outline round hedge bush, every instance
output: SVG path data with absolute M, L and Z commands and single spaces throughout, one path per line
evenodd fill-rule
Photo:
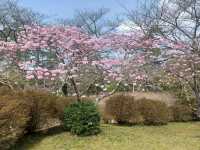
M 168 123 L 169 119 L 169 110 L 167 106 L 164 102 L 153 100 L 151 100 L 143 98 L 144 99 L 139 99 L 137 102 L 138 108 L 139 106 L 139 111 L 142 115 L 144 119 L 144 124 L 149 125 L 164 125 Z
M 100 115 L 98 111 L 97 112 L 97 108 L 94 103 L 90 102 L 77 102 L 73 104 L 66 108 L 65 107 L 64 114 L 64 129 L 71 132 L 73 134 L 83 136 L 94 135 L 99 133 L 100 131 Z
M 133 96 L 122 94 L 118 94 L 111 96 L 107 101 L 106 99 L 105 106 L 105 115 L 103 116 L 111 116 L 109 117 L 113 119 L 119 124 L 138 124 L 143 122 L 143 118 L 138 110 L 138 108 Z

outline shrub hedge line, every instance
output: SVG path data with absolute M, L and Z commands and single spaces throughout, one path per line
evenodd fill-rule
M 54 118 L 61 119 L 63 118 L 64 110 L 65 107 L 68 106 L 76 100 L 72 97 L 61 97 L 57 96 L 45 91 L 34 90 L 18 91 L 12 91 L 7 88 L 1 88 L 0 91 L 0 149 L 4 149 L 4 150 L 8 149 L 18 141 L 24 134 L 28 133 L 33 132 L 38 129 L 42 125 L 47 124 L 48 119 Z
M 121 94 L 116 94 L 105 100 L 105 107 L 102 114 L 103 120 L 106 122 L 111 122 L 111 120 L 115 120 L 113 122 L 120 124 L 135 124 L 156 125 L 164 125 L 168 123 L 170 121 L 191 121 L 195 119 L 194 115 L 194 111 L 192 110 L 190 106 L 177 103 L 172 106 L 168 107 L 165 103 L 157 100 L 151 100 L 144 98 L 139 99 L 135 100 L 133 96 L 129 95 Z
M 0 88 L 0 149 L 8 149 L 18 141 L 22 137 L 27 133 L 33 132 L 40 127 L 40 125 L 46 124 L 49 118 L 56 118 L 64 121 L 66 126 L 71 126 L 66 130 L 70 130 L 72 133 L 86 135 L 97 134 L 99 131 L 99 123 L 100 117 L 97 111 L 95 106 L 90 102 L 84 103 L 72 104 L 77 101 L 75 97 L 62 97 L 54 95 L 46 91 L 36 90 L 16 91 L 12 91 L 7 88 Z M 194 119 L 194 112 L 192 108 L 187 105 L 182 104 L 178 103 L 173 106 L 168 107 L 165 103 L 158 101 L 154 100 L 150 100 L 143 98 L 139 100 L 135 100 L 133 96 L 126 95 L 122 94 L 112 95 L 108 100 L 105 101 L 105 106 L 103 109 L 102 118 L 107 121 L 114 120 L 120 124 L 135 124 L 158 125 L 162 125 L 166 124 L 170 121 L 190 121 Z M 69 124 L 70 116 L 72 120 L 76 120 L 71 125 Z M 88 121 L 90 122 L 88 125 Z

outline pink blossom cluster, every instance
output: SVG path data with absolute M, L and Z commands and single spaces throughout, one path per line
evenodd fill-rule
M 122 80 L 126 78 L 131 82 L 145 80 L 148 76 L 141 67 L 148 62 L 148 60 L 152 54 L 151 49 L 164 49 L 175 50 L 175 54 L 177 50 L 184 51 L 189 49 L 188 45 L 181 42 L 177 43 L 161 38 L 162 37 L 149 38 L 139 32 L 131 32 L 127 34 L 113 34 L 105 35 L 99 38 L 85 34 L 82 30 L 75 27 L 40 26 L 25 26 L 25 29 L 18 34 L 17 42 L 10 42 L 0 41 L 0 53 L 10 58 L 18 65 L 20 69 L 26 72 L 26 79 L 49 79 L 53 80 L 69 71 L 71 75 L 76 76 L 77 71 L 81 65 L 88 65 L 99 66 L 108 77 L 114 80 Z M 188 54 L 174 56 L 175 63 L 172 59 L 166 68 L 170 68 L 170 72 L 177 72 L 182 76 L 187 75 L 189 76 L 194 75 L 193 67 L 199 66 L 200 62 L 199 56 L 195 56 L 190 53 Z M 36 52 L 52 52 L 55 56 L 53 65 L 49 68 L 41 63 L 47 58 L 34 57 L 30 58 L 31 60 L 22 59 L 17 57 L 19 52 L 23 53 Z M 98 53 L 104 53 L 105 50 L 116 51 L 123 51 L 124 58 L 105 58 L 97 59 L 94 55 Z M 138 52 L 138 50 L 143 50 L 143 52 Z

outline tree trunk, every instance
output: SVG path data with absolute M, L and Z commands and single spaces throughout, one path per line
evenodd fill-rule
M 197 119 L 200 120 L 200 92 L 199 81 L 198 83 L 199 79 L 199 77 L 198 79 L 195 75 L 193 78 L 194 82 L 194 87 L 193 88 L 196 98 L 197 105 L 197 109 L 196 116 L 197 114 Z
M 133 85 L 132 92 L 133 94 L 135 91 L 135 83 L 131 84 Z
M 62 91 L 65 96 L 68 96 L 68 85 L 69 84 L 65 83 L 64 84 L 62 87 Z
M 70 79 L 75 92 L 77 97 L 77 101 L 80 102 L 81 101 L 79 92 L 76 84 L 73 78 Z
M 195 96 L 196 94 L 197 106 L 197 110 L 196 115 L 197 113 L 197 117 L 200 121 L 200 93 L 196 93 Z

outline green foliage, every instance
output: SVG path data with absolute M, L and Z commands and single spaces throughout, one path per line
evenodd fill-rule
M 117 89 L 116 92 L 124 92 L 127 91 L 125 92 L 130 91 L 132 90 L 132 88 L 131 86 L 133 85 L 125 85 L 122 83 L 121 82 L 118 86 L 118 83 L 112 82 L 114 83 L 107 84 L 106 87 L 108 92 L 112 92 L 113 90 Z
M 149 100 L 144 98 L 139 100 L 138 99 L 137 103 L 139 110 L 142 115 L 144 119 L 144 124 L 149 125 L 164 125 L 168 123 L 169 119 L 169 113 L 167 105 L 163 102 L 154 100 Z
M 154 48 L 150 49 L 152 52 L 154 56 L 158 56 L 161 55 L 161 49 L 157 48 Z
M 193 119 L 194 113 L 191 107 L 187 106 L 188 105 L 179 104 L 175 104 L 175 105 L 170 107 L 171 113 L 171 121 L 182 122 L 192 121 L 194 118 Z
M 94 135 L 99 133 L 100 131 L 100 115 L 94 103 L 90 102 L 78 102 L 73 104 L 69 107 L 65 108 L 64 115 L 64 129 L 71 132 L 73 134 L 79 135 L 82 136 Z
M 112 95 L 107 101 L 106 99 L 105 110 L 105 115 L 109 116 L 120 124 L 135 124 L 140 123 L 144 120 L 143 119 L 139 111 L 138 112 L 138 108 L 133 96 L 122 94 Z

